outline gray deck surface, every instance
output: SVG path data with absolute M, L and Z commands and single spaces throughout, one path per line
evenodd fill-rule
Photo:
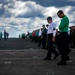
M 15 39 L 15 42 L 14 39 L 7 39 L 6 41 L 2 40 L 0 42 L 0 75 L 75 75 L 75 49 L 72 49 L 71 53 L 69 55 L 71 59 L 71 61 L 66 63 L 68 64 L 67 65 L 59 66 L 55 65 L 60 61 L 60 55 L 57 59 L 53 59 L 54 55 L 52 55 L 52 60 L 48 60 L 48 61 L 43 60 L 43 59 L 46 55 L 47 54 L 47 50 L 44 50 L 38 47 L 36 43 L 33 43 L 29 41 L 22 39 Z

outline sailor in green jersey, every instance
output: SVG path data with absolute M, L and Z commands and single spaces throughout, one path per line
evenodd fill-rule
M 64 14 L 62 10 L 59 10 L 57 13 L 58 17 L 61 18 L 62 18 L 59 26 L 59 32 L 60 32 L 59 36 L 60 36 L 58 44 L 57 42 L 57 47 L 59 52 L 61 56 L 61 60 L 58 64 L 57 62 L 57 65 L 66 65 L 66 61 L 70 60 L 69 56 L 68 55 L 68 54 L 71 50 L 69 48 L 68 35 L 68 34 L 69 21 L 68 17 Z
M 69 24 L 69 20 L 67 16 L 65 15 L 64 15 L 61 20 L 59 27 L 60 32 L 68 32 Z

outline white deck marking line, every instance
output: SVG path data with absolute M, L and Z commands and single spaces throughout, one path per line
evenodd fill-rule
M 39 57 L 35 58 L 33 57 L 31 58 L 0 58 L 0 62 L 2 60 L 24 60 L 35 59 L 44 59 L 42 58 L 37 58 Z

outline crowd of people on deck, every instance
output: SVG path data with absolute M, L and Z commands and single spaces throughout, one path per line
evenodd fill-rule
M 29 31 L 28 33 L 25 37 L 32 42 L 33 42 L 37 43 L 39 47 L 42 47 L 42 49 L 46 49 L 46 44 L 47 46 L 46 42 L 44 47 L 43 44 L 42 40 L 43 42 L 42 34 L 44 32 L 41 32 L 45 29 L 43 27 L 44 26 L 46 31 L 49 25 L 47 24 L 48 25 L 42 25 L 42 27 L 40 29 L 35 30 L 32 32 L 30 33 Z M 75 48 L 75 26 L 70 26 L 68 32 L 68 36 L 69 40 L 67 41 L 69 41 L 69 45 L 71 48 Z M 57 28 L 56 31 L 58 32 L 60 31 L 57 31 Z M 45 31 L 45 33 L 46 33 L 46 32 Z M 56 32 L 56 34 L 57 34 L 57 33 Z M 46 36 L 47 36 L 47 35 L 46 34 Z M 57 36 L 56 37 L 57 39 Z M 46 40 L 47 42 L 47 39 Z
M 48 51 L 46 57 L 45 56 L 44 60 L 51 60 L 52 58 L 52 52 L 54 55 L 54 59 L 55 59 L 60 55 L 61 55 L 61 59 L 60 62 L 57 63 L 57 65 L 64 65 L 68 64 L 66 63 L 69 59 L 70 60 L 69 54 L 71 51 L 70 47 L 71 48 L 75 48 L 75 26 L 70 26 L 69 28 L 69 19 L 64 13 L 62 10 L 60 10 L 57 12 L 57 16 L 60 18 L 62 18 L 58 27 L 58 30 L 57 27 L 56 23 L 54 23 L 52 17 L 50 16 L 47 17 L 47 22 L 49 23 L 45 25 L 41 25 L 43 26 L 39 29 L 33 31 L 32 33 L 28 32 L 28 33 L 26 36 L 23 32 L 22 37 L 24 40 L 26 38 L 32 42 L 38 43 L 36 44 L 43 49 L 47 50 Z M 4 30 L 4 39 L 5 41 L 8 37 L 9 35 L 10 34 L 5 31 L 7 30 Z M 0 32 L 0 38 L 1 40 L 3 35 L 2 32 Z M 20 39 L 20 36 L 19 37 Z
M 4 40 L 8 39 L 9 35 L 9 34 L 5 29 L 3 33 L 0 31 L 0 39 L 1 41 L 4 35 Z
M 29 41 L 30 39 L 32 43 L 33 42 L 38 43 L 39 48 L 40 46 L 44 49 L 42 46 L 42 37 L 41 39 L 43 28 L 40 29 L 36 30 L 35 30 L 32 32 L 26 35 L 25 38 L 26 36 Z M 75 48 L 75 26 L 71 26 L 69 27 L 68 36 L 69 40 L 67 41 L 69 41 L 69 45 L 71 48 Z M 45 26 L 46 30 L 48 25 L 49 24 L 45 25 L 42 26 Z M 36 35 L 36 33 L 37 33 L 37 34 Z M 56 35 L 56 37 L 57 37 L 57 36 Z
M 27 37 L 28 35 L 29 37 L 27 38 L 31 40 L 31 42 L 33 42 L 37 43 L 39 47 L 42 47 L 42 49 L 47 49 L 48 51 L 47 56 L 43 59 L 46 60 L 51 60 L 51 58 L 52 52 L 55 56 L 54 57 L 55 60 L 59 55 L 60 54 L 61 55 L 61 59 L 60 62 L 57 63 L 57 65 L 66 65 L 67 64 L 66 61 L 70 60 L 69 54 L 71 51 L 70 47 L 71 48 L 75 48 L 75 26 L 73 26 L 69 27 L 69 19 L 64 13 L 62 10 L 60 10 L 57 12 L 57 16 L 60 18 L 62 18 L 60 23 L 58 27 L 58 30 L 56 26 L 57 26 L 53 21 L 52 17 L 50 16 L 47 17 L 47 20 L 48 24 L 46 25 L 42 25 L 42 27 L 40 29 L 36 30 L 35 29 L 32 33 L 28 33 Z

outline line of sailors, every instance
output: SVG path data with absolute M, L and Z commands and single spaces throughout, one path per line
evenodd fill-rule
M 58 29 L 55 28 L 57 27 L 55 23 L 53 22 L 52 17 L 49 16 L 47 19 L 47 20 L 49 24 L 47 26 L 46 24 L 46 28 L 44 24 L 40 30 L 37 30 L 37 34 L 38 34 L 37 36 L 34 30 L 32 33 L 32 43 L 33 41 L 38 43 L 38 46 L 41 46 L 41 44 L 43 49 L 47 49 L 48 51 L 47 56 L 43 59 L 46 60 L 51 60 L 51 56 L 53 52 L 54 56 L 54 60 L 55 59 L 59 56 L 59 52 L 61 55 L 61 62 L 58 63 L 58 65 L 65 65 L 67 60 L 71 60 L 70 59 L 68 55 L 71 50 L 68 48 L 68 46 L 67 42 L 68 42 L 71 44 L 73 41 L 73 44 L 75 44 L 75 41 L 74 43 L 73 40 L 70 41 L 71 38 L 68 37 L 68 40 L 66 41 L 65 42 L 65 44 L 63 40 L 62 42 L 63 38 L 65 41 L 65 38 L 67 38 L 66 34 L 67 36 L 67 33 L 63 33 L 65 32 L 61 33 L 63 35 L 59 36 L 60 32 L 59 33 Z M 75 28 L 70 28 L 71 30 L 75 30 Z M 58 52 L 55 47 L 55 46 L 57 46 Z M 60 45 L 64 45 L 65 48 L 62 48 L 64 47 Z M 74 34 L 73 31 L 72 34 Z M 61 40 L 59 40 L 60 37 Z M 66 50 L 61 50 L 64 49 Z M 70 36 L 72 35 L 68 35 Z M 64 35 L 65 37 L 63 37 Z
M 10 33 L 6 32 L 6 30 L 4 30 L 4 33 L 0 32 L 0 41 L 4 35 L 4 40 L 8 39 L 9 34 Z
M 48 24 L 46 25 L 42 25 L 42 28 L 34 31 L 31 33 L 29 33 L 30 38 L 28 39 L 31 39 L 31 42 L 35 42 L 39 44 L 37 45 L 40 47 L 42 47 L 42 49 L 46 49 L 47 47 L 47 36 L 48 30 L 47 32 L 49 24 L 48 26 Z M 69 41 L 69 45 L 71 48 L 75 48 L 75 26 L 71 26 L 70 28 L 69 26 L 69 34 L 68 32 L 69 36 L 69 40 L 67 41 Z M 57 29 L 57 26 L 55 24 L 56 27 L 56 35 L 58 31 L 59 32 Z M 57 39 L 57 36 L 56 37 Z M 56 41 L 57 41 L 57 40 L 56 39 Z M 54 44 L 54 46 L 55 46 L 55 45 Z
M 62 10 L 60 10 L 57 12 L 57 16 L 60 18 L 62 18 L 58 27 L 58 29 L 56 29 L 56 25 L 53 21 L 51 16 L 47 17 L 47 21 L 49 26 L 48 27 L 46 30 L 45 25 L 41 26 L 44 27 L 40 30 L 39 37 L 39 41 L 38 45 L 39 47 L 42 42 L 42 47 L 45 49 L 47 47 L 48 52 L 45 58 L 43 59 L 46 60 L 51 60 L 51 56 L 53 52 L 54 56 L 55 54 L 54 59 L 58 57 L 60 53 L 61 57 L 60 63 L 59 61 L 57 64 L 58 65 L 66 65 L 67 64 L 66 61 L 70 60 L 69 54 L 71 51 L 71 49 L 69 47 L 69 43 L 72 43 L 70 42 L 69 41 L 70 38 L 68 34 L 69 22 L 69 18 L 64 14 Z M 57 51 L 54 47 L 54 43 L 57 47 Z M 32 34 L 32 39 L 34 36 L 34 31 Z M 33 40 L 37 41 L 34 39 L 33 39 Z M 58 30 L 59 28 L 59 32 Z

